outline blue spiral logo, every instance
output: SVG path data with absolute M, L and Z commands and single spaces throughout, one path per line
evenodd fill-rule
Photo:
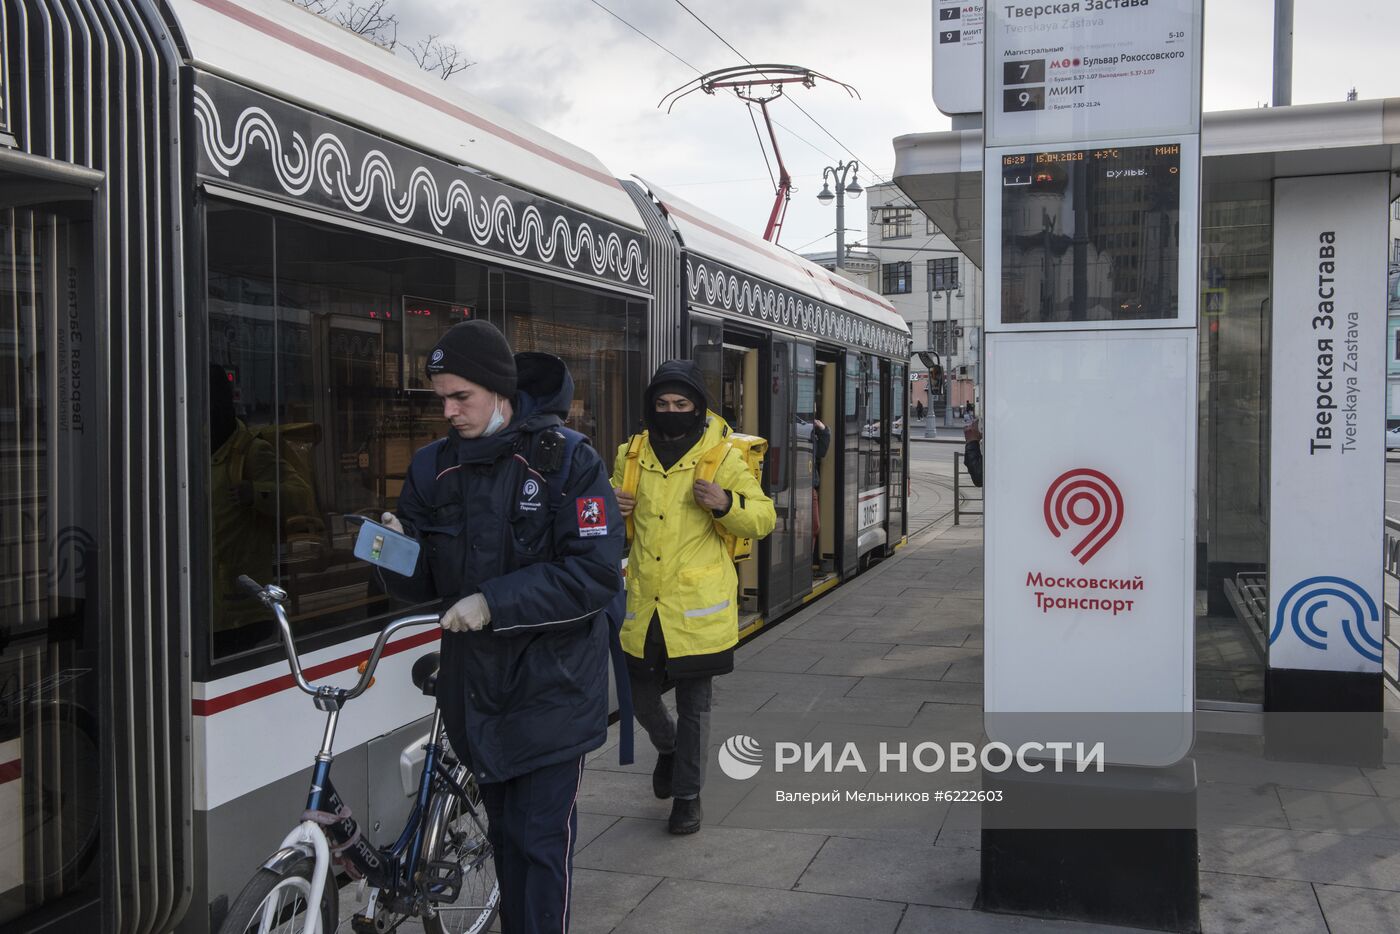
M 1282 633 L 1286 622 L 1301 641 L 1308 646 L 1326 651 L 1329 634 L 1319 624 L 1316 618 L 1319 611 L 1331 606 L 1334 598 L 1342 604 L 1340 624 L 1344 637 L 1354 650 L 1370 661 L 1380 663 L 1382 645 L 1378 634 L 1380 630 L 1380 618 L 1377 605 L 1368 592 L 1350 580 L 1333 576 L 1320 576 L 1303 580 L 1291 587 L 1280 602 L 1269 640 L 1270 645 L 1274 644 Z

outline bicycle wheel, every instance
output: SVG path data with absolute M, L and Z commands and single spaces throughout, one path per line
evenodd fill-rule
M 283 875 L 262 867 L 238 895 L 220 929 L 220 934 L 300 934 L 304 931 L 315 863 L 313 859 L 305 858 L 296 863 Z M 321 934 L 334 934 L 338 924 L 338 891 L 333 876 L 328 875 L 321 898 Z
M 447 861 L 456 863 L 462 870 L 462 884 L 454 901 L 436 903 L 422 920 L 426 934 L 479 934 L 487 929 L 499 910 L 500 890 L 496 874 L 492 848 L 486 836 L 486 816 L 479 791 L 469 771 L 460 765 L 454 775 L 459 784 L 468 791 L 470 807 L 452 791 L 439 791 L 431 800 L 426 835 L 425 859 L 431 862 Z
M 48 892 L 68 891 L 76 887 L 93 864 L 98 845 L 101 811 L 100 789 L 98 783 L 101 761 L 97 722 L 87 711 L 72 704 L 46 705 L 31 726 L 31 747 L 42 751 L 34 757 L 32 774 L 25 777 L 32 785 L 33 814 L 36 818 L 26 836 L 25 851 L 37 854 L 40 890 Z

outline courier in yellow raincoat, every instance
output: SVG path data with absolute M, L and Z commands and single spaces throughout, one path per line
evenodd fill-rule
M 652 785 L 657 798 L 675 797 L 668 829 L 673 833 L 697 832 L 702 818 L 699 799 L 707 759 L 712 677 L 731 671 L 738 629 L 738 577 L 724 540 L 714 526 L 717 519 L 731 534 L 760 540 L 773 530 L 776 519 L 774 505 L 737 451 L 730 450 L 710 482 L 698 478 L 696 468 L 703 455 L 722 442 L 729 426 L 708 408 L 706 390 L 699 368 L 692 361 L 669 361 L 657 369 L 643 404 L 649 433 L 639 452 L 639 477 L 634 497 L 622 490 L 629 444 L 620 447 L 611 480 L 623 515 L 631 517 L 634 531 L 628 563 L 626 615 L 620 639 L 628 660 L 636 715 L 659 754 Z M 675 682 L 678 722 L 672 721 L 660 698 L 667 681 Z

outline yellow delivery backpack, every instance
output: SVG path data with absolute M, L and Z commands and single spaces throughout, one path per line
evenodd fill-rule
M 731 449 L 737 450 L 754 477 L 762 485 L 762 468 L 768 442 L 760 437 L 727 431 L 721 442 L 704 453 L 697 462 L 696 471 L 697 479 L 713 482 L 720 466 Z M 635 497 L 640 479 L 640 451 L 648 436 L 646 431 L 629 438 L 621 489 Z M 753 539 L 739 537 L 728 531 L 717 518 L 714 523 L 715 531 L 721 536 L 732 559 L 737 562 L 752 558 Z M 634 535 L 633 521 L 630 515 L 626 521 L 627 541 L 631 542 Z

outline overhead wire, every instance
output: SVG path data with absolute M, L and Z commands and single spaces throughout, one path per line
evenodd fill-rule
M 829 137 L 858 163 L 864 164 L 867 171 L 883 184 L 892 184 L 890 180 L 885 178 L 878 172 L 872 168 L 867 164 L 849 147 L 842 142 L 804 108 L 794 100 L 788 97 L 792 104 Z M 756 67 L 752 61 L 751 61 L 720 35 L 702 19 L 697 15 L 681 0 L 674 0 L 680 6 L 726 46 L 746 62 L 751 67 Z M 911 200 L 903 204 L 897 202 L 893 203 L 887 203 L 881 207 L 907 208 L 922 212 Z M 927 248 L 930 243 L 939 235 L 940 232 L 928 237 L 920 249 Z M 828 234 L 817 240 L 798 248 L 802 249 L 815 243 L 825 239 L 829 236 L 833 236 L 836 232 L 834 231 L 830 234 Z M 925 262 L 926 267 L 925 271 L 926 277 L 930 276 L 932 271 L 929 265 L 930 260 Z M 911 279 L 914 270 L 910 269 Z M 895 186 L 892 186 L 896 191 L 900 190 Z M 871 249 L 867 243 L 866 250 Z M 928 283 L 927 278 L 926 279 L 926 286 Z M 833 160 L 838 162 L 841 160 Z
M 699 75 L 705 73 L 665 45 L 606 6 L 598 0 L 588 0 L 593 4 Z M 885 185 L 891 182 L 863 160 L 796 101 L 787 95 L 783 95 L 812 123 L 879 181 Z M 674 0 L 681 8 L 731 51 L 753 68 L 754 63 L 722 36 L 681 0 Z M 836 162 L 841 161 L 775 118 L 773 123 L 783 129 L 796 139 L 824 157 Z M 771 183 L 776 187 L 771 165 L 750 106 L 749 114 L 755 130 Z M 902 202 L 888 202 L 880 207 L 904 208 L 920 210 L 912 201 Z M 939 235 L 935 234 L 925 241 L 925 246 Z
M 768 155 L 754 116 L 752 104 L 746 102 L 746 109 L 751 120 L 760 149 L 763 155 L 770 179 L 775 188 L 777 187 L 777 182 L 773 175 L 772 167 L 769 161 Z
M 736 48 L 725 39 L 681 0 L 674 0 L 677 4 L 727 47 L 752 67 L 755 67 L 753 63 Z
M 588 0 L 592 3 L 665 52 L 698 74 L 702 74 L 699 69 L 670 49 L 653 38 L 645 32 L 597 0 Z
M 834 236 L 836 232 L 834 230 L 798 247 L 794 248 L 794 253 Z
M 863 166 L 878 180 L 883 184 L 891 184 L 891 181 L 867 165 L 863 159 L 833 134 L 794 99 L 787 95 L 782 96 L 788 100 L 804 115 L 843 150 Z M 681 0 L 673 1 L 724 45 L 751 67 L 757 68 L 752 61 L 735 47 Z M 808 145 L 820 152 L 827 158 L 833 158 L 809 142 Z M 911 202 L 897 206 L 917 209 L 918 208 Z
M 698 68 L 665 45 L 606 6 L 598 0 L 588 0 L 594 5 L 622 23 L 649 42 L 689 68 L 697 74 L 703 76 L 703 72 Z M 796 139 L 820 154 L 825 158 L 836 160 L 833 156 L 775 118 L 772 122 L 783 129 Z M 765 163 L 768 159 L 766 151 L 763 147 L 760 136 L 760 148 L 764 151 Z M 743 56 L 725 42 L 728 47 L 742 58 Z M 687 12 L 694 18 L 694 12 L 686 8 Z M 771 180 L 772 176 L 771 165 L 768 169 Z

